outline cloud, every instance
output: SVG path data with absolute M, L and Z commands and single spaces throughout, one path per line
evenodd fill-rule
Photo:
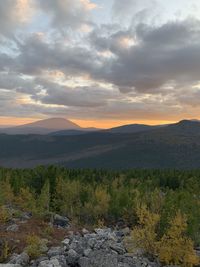
M 72 87 L 56 84 L 58 83 L 51 82 L 41 79 L 37 81 L 42 89 L 45 90 L 45 94 L 33 96 L 33 100 L 34 99 L 41 102 L 45 104 L 51 104 L 64 106 L 68 106 L 92 108 L 96 108 L 100 106 L 105 106 L 110 99 L 115 99 L 118 95 L 116 90 L 112 89 L 108 89 L 101 87 L 100 88 L 97 84 L 93 84 L 93 86 L 88 86 Z
M 4 36 L 5 37 L 13 37 L 14 33 L 18 28 L 23 26 L 30 21 L 31 18 L 33 14 L 34 5 L 33 4 L 33 0 L 7 0 L 5 1 L 0 1 L 0 35 Z
M 70 29 L 75 29 L 79 28 L 83 25 L 86 24 L 90 24 L 90 17 L 89 15 L 91 10 L 97 7 L 94 3 L 89 0 L 72 0 L 74 1 L 68 0 L 37 0 L 42 11 L 48 16 L 50 16 L 51 26 L 56 29 L 58 29 L 64 32 Z
M 159 5 L 156 0 L 122 0 L 124 1 L 118 0 L 114 0 L 113 2 L 112 11 L 113 19 L 119 21 L 123 24 L 131 23 L 135 25 L 139 23 L 149 22 L 153 22 L 156 16 L 158 20 L 160 10 L 159 9 Z
M 151 93 L 158 92 L 158 88 L 160 88 L 160 92 L 162 92 L 163 87 L 173 81 L 177 85 L 185 82 L 199 81 L 200 73 L 200 46 L 199 42 L 200 38 L 200 22 L 196 20 L 185 20 L 185 21 L 174 23 L 175 22 L 170 22 L 158 27 L 151 27 L 147 25 L 138 25 L 134 34 L 129 32 L 129 38 L 136 39 L 135 45 L 129 47 L 129 49 L 113 49 L 113 45 L 104 45 L 109 44 L 116 43 L 115 38 L 116 34 L 108 36 L 102 40 L 101 38 L 96 37 L 95 42 L 96 48 L 109 49 L 116 55 L 110 59 L 109 65 L 103 67 L 96 77 L 104 79 L 106 81 L 114 84 L 120 88 L 127 87 L 133 88 L 140 93 Z
M 0 43 L 0 112 L 5 115 L 28 116 L 40 115 L 61 114 L 75 118 L 135 119 L 153 116 L 158 119 L 170 117 L 174 118 L 182 115 L 195 114 L 199 111 L 198 105 L 200 77 L 200 20 L 189 18 L 183 20 L 170 20 L 164 23 L 148 23 L 147 8 L 151 6 L 148 1 L 125 0 L 123 1 L 115 0 L 112 11 L 118 19 L 109 24 L 98 24 L 90 15 L 96 4 L 88 0 L 33 0 L 29 1 L 21 0 L 0 1 L 0 35 L 6 37 L 6 41 Z M 120 23 L 121 17 L 127 17 L 129 22 Z M 91 29 L 81 32 L 85 26 Z M 18 41 L 12 42 L 15 37 Z M 23 27 L 28 22 L 29 26 Z M 71 34 L 60 34 L 66 32 Z M 38 23 L 37 18 L 42 24 Z

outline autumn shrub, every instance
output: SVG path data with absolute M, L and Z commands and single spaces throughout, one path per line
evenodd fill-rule
M 171 221 L 169 227 L 163 235 L 164 236 L 159 237 L 158 233 L 158 229 L 160 218 L 158 214 L 150 212 L 145 206 L 141 206 L 137 211 L 138 221 L 138 225 L 131 231 L 131 235 L 129 239 L 125 240 L 126 245 L 128 250 L 132 252 L 137 249 L 142 249 L 145 253 L 155 257 L 159 258 L 160 262 L 166 265 L 176 265 L 186 267 L 191 267 L 198 264 L 199 260 L 194 249 L 194 245 L 193 240 L 186 236 L 187 228 L 187 223 L 186 216 L 182 215 L 180 211 L 177 212 L 175 216 Z
M 0 224 L 4 224 L 4 223 L 8 222 L 11 217 L 11 216 L 8 210 L 5 206 L 1 206 L 0 209 Z
M 157 246 L 157 237 L 156 228 L 159 221 L 160 217 L 158 214 L 150 212 L 145 205 L 140 206 L 142 207 L 138 207 L 136 212 L 138 217 L 138 224 L 131 232 L 131 236 L 129 240 L 126 240 L 126 244 L 129 251 L 133 251 L 137 249 L 138 248 L 143 249 L 145 253 L 151 254 L 154 255 L 156 254 Z
M 1 240 L 0 249 L 0 263 L 5 261 L 9 257 L 10 251 L 9 245 L 7 241 L 5 240 Z
M 46 245 L 46 241 L 37 236 L 38 235 L 33 234 L 28 236 L 26 241 L 27 245 L 26 250 L 27 254 L 33 259 L 34 259 L 42 255 L 45 251 Z
M 168 265 L 179 265 L 187 267 L 190 267 L 199 263 L 199 260 L 194 249 L 194 244 L 192 240 L 186 236 L 187 224 L 186 216 L 182 215 L 179 211 L 170 223 L 170 227 L 169 228 L 158 243 L 158 255 L 161 262 Z

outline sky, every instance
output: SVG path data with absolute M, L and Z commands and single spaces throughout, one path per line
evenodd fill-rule
M 96 127 L 107 128 L 119 125 L 133 123 L 161 124 L 177 121 L 183 119 L 200 119 L 200 0 L 192 0 L 89 0 L 0 0 L 0 125 L 17 125 L 53 117 L 62 117 L 73 121 L 84 127 Z

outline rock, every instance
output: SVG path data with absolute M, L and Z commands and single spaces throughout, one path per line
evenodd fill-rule
M 63 245 L 68 246 L 70 243 L 70 239 L 67 238 L 63 240 L 62 243 Z
M 68 264 L 73 266 L 74 265 L 78 262 L 80 256 L 79 256 L 75 250 L 71 249 L 70 249 L 67 254 L 66 260 Z
M 95 230 L 96 234 L 102 237 L 106 237 L 111 233 L 111 229 L 109 228 L 102 229 L 98 228 L 96 229 Z
M 70 220 L 66 217 L 61 216 L 57 214 L 55 215 L 54 216 L 53 221 L 53 225 L 58 226 L 56 227 L 61 227 L 65 228 L 69 226 L 70 225 L 69 221 Z
M 38 267 L 67 267 L 67 264 L 64 265 L 59 263 L 58 259 L 54 258 L 52 259 L 43 261 L 39 263 Z
M 80 258 L 79 263 L 80 267 L 116 267 L 118 264 L 118 260 L 116 255 L 109 253 L 106 251 L 101 250 L 99 251 L 94 251 L 91 253 L 89 258 L 83 257 L 84 258 Z
M 90 262 L 89 258 L 85 257 L 81 257 L 78 261 L 78 266 L 83 267 L 89 267 L 90 266 Z
M 60 247 L 52 247 L 48 250 L 47 254 L 49 258 L 60 255 L 64 254 L 64 249 Z
M 126 236 L 130 234 L 130 229 L 131 228 L 127 227 L 123 229 L 122 230 L 122 231 L 125 237 Z
M 41 256 L 34 261 L 32 263 L 31 267 L 36 267 L 41 263 L 39 262 L 45 261 L 50 259 L 46 256 Z
M 0 264 L 0 267 L 23 267 L 21 265 L 17 264 L 11 264 L 7 263 L 9 264 Z
M 57 259 L 60 265 L 60 266 L 64 267 L 68 267 L 67 263 L 66 262 L 66 257 L 64 255 L 61 255 L 53 257 L 49 260 Z
M 87 231 L 82 230 L 81 233 L 72 233 L 62 241 L 61 246 L 56 247 L 52 247 L 45 253 L 46 255 L 35 260 L 29 263 L 29 259 L 25 253 L 18 255 L 14 253 L 9 263 L 12 265 L 8 267 L 14 267 L 13 263 L 19 265 L 16 267 L 29 267 L 27 266 L 36 267 L 160 267 L 159 263 L 150 261 L 144 257 L 144 254 L 127 253 L 124 244 L 124 238 L 128 233 L 128 229 L 123 233 L 124 229 L 115 231 L 109 228 L 104 229 L 96 229 L 94 233 L 90 233 L 86 230 Z
M 21 217 L 23 220 L 28 220 L 32 217 L 32 213 L 30 212 L 24 212 Z
M 88 240 L 88 244 L 90 248 L 94 248 L 95 245 L 97 241 L 96 238 L 91 238 Z
M 18 255 L 19 254 L 13 254 L 10 261 L 8 262 L 14 264 L 18 264 L 22 266 L 28 266 L 29 260 L 30 260 L 28 254 L 26 252 L 22 252 L 22 253 Z
M 118 263 L 117 267 L 130 267 L 130 265 L 126 263 Z
M 17 224 L 13 224 L 9 226 L 6 228 L 6 231 L 11 232 L 17 232 L 19 230 L 19 226 Z
M 110 244 L 110 248 L 115 251 L 119 254 L 125 254 L 126 252 L 126 251 L 122 244 L 118 244 L 113 242 L 113 243 Z
M 84 250 L 83 255 L 87 257 L 89 256 L 89 255 L 92 251 L 92 249 L 88 248 Z
M 87 229 L 83 228 L 82 231 L 83 234 L 86 235 L 84 234 L 89 234 L 89 231 Z

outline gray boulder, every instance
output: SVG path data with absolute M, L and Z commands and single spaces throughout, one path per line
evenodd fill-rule
M 80 257 L 80 256 L 75 250 L 71 249 L 67 252 L 67 256 L 66 259 L 67 263 L 71 266 L 72 264 L 72 266 L 78 263 L 78 261 Z
M 11 264 L 7 263 L 9 264 L 0 264 L 0 267 L 22 267 L 22 265 L 16 264 Z M 27 267 L 28 267 L 28 266 L 27 265 Z
M 27 253 L 26 252 L 22 252 L 22 253 L 18 255 L 19 254 L 13 254 L 9 262 L 11 264 L 17 264 L 23 266 L 28 266 L 30 258 L 29 257 Z
M 9 225 L 6 229 L 7 232 L 17 232 L 19 230 L 19 226 L 16 224 L 11 224 L 13 225 Z
M 118 266 L 118 262 L 117 255 L 115 254 L 113 254 L 107 251 L 101 250 L 97 250 L 99 251 L 94 251 L 91 253 L 89 258 L 85 257 L 80 258 L 78 263 L 80 267 L 114 267 Z
M 58 227 L 67 228 L 70 224 L 70 222 L 68 218 L 66 217 L 61 216 L 57 214 L 55 214 L 53 218 L 53 225 L 57 226 Z
M 55 258 L 53 259 L 41 261 L 38 266 L 39 267 L 67 267 L 67 265 L 63 265 L 58 261 L 59 260 Z
M 48 250 L 47 254 L 49 258 L 60 255 L 64 254 L 64 249 L 61 247 L 52 247 Z

